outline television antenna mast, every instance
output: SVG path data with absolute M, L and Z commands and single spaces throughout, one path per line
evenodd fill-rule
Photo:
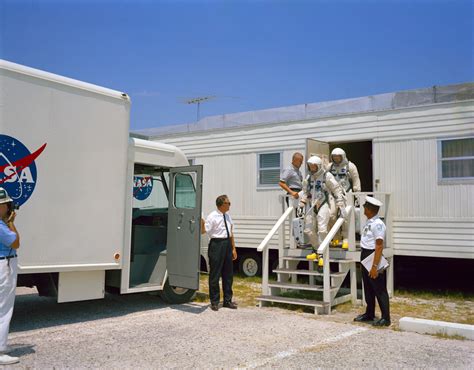
M 184 103 L 189 104 L 196 104 L 197 106 L 197 121 L 199 121 L 200 117 L 200 107 L 201 103 L 208 101 L 212 99 L 216 98 L 216 96 L 201 96 L 203 97 L 198 97 L 185 100 Z

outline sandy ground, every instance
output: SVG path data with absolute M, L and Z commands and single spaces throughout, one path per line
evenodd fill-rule
M 40 297 L 23 288 L 17 297 L 14 316 L 11 327 L 10 343 L 18 348 L 11 354 L 20 356 L 21 363 L 11 367 L 60 368 L 118 368 L 255 368 L 385 368 L 469 368 L 474 362 L 474 342 L 401 332 L 331 320 L 327 317 L 275 308 L 260 309 L 249 307 L 232 310 L 222 308 L 217 312 L 211 311 L 206 303 L 167 306 L 156 296 L 142 294 L 121 296 L 109 295 L 103 300 L 62 304 L 57 304 L 54 300 Z

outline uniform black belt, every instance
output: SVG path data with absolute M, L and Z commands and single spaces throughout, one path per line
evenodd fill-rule
M 12 256 L 6 256 L 0 257 L 0 260 L 9 259 L 15 258 L 18 256 L 14 255 L 10 255 Z
M 228 240 L 231 238 L 211 238 L 210 241 L 223 241 Z

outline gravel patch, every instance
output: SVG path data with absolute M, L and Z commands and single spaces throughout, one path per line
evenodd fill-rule
M 224 369 L 237 368 L 283 368 L 386 367 L 464 367 L 468 368 L 474 361 L 474 343 L 470 341 L 450 340 L 416 334 L 383 329 L 373 329 L 367 326 L 333 322 L 314 315 L 275 308 L 241 308 L 234 310 L 222 308 L 217 312 L 211 311 L 206 303 L 166 306 L 158 297 L 146 294 L 118 296 L 109 295 L 103 300 L 62 304 L 34 295 L 26 294 L 18 296 L 11 328 L 10 343 L 20 347 L 12 353 L 21 357 L 19 367 L 52 368 L 125 368 L 176 368 L 183 369 L 200 368 Z

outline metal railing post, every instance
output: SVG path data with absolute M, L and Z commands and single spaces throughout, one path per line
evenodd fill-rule
M 257 252 L 262 252 L 262 295 L 270 295 L 270 290 L 268 285 L 269 279 L 269 245 L 270 241 L 275 234 L 279 231 L 279 253 L 282 253 L 283 248 L 285 240 L 285 234 L 283 229 L 286 219 L 291 215 L 293 211 L 293 207 L 288 207 L 272 228 L 271 230 L 257 248 Z
M 348 227 L 347 234 L 348 232 L 349 252 L 356 252 L 356 240 L 355 236 L 356 232 L 355 227 L 355 217 L 357 217 L 355 207 L 352 207 L 353 211 L 349 216 Z M 350 272 L 349 270 L 350 277 L 350 283 L 351 301 L 354 305 L 357 301 L 357 283 L 356 262 L 350 262 Z M 356 195 L 350 191 L 349 194 L 348 205 L 350 206 L 354 206 L 355 202 Z
M 328 304 L 328 309 L 327 314 L 330 314 L 331 310 L 331 296 L 330 273 L 330 269 L 329 252 L 329 248 L 326 247 L 324 250 L 323 257 L 323 301 Z
M 269 288 L 268 284 L 269 280 L 269 255 L 268 248 L 265 248 L 262 255 L 263 259 L 262 264 L 263 262 L 262 271 L 262 294 L 265 295 L 269 295 Z

